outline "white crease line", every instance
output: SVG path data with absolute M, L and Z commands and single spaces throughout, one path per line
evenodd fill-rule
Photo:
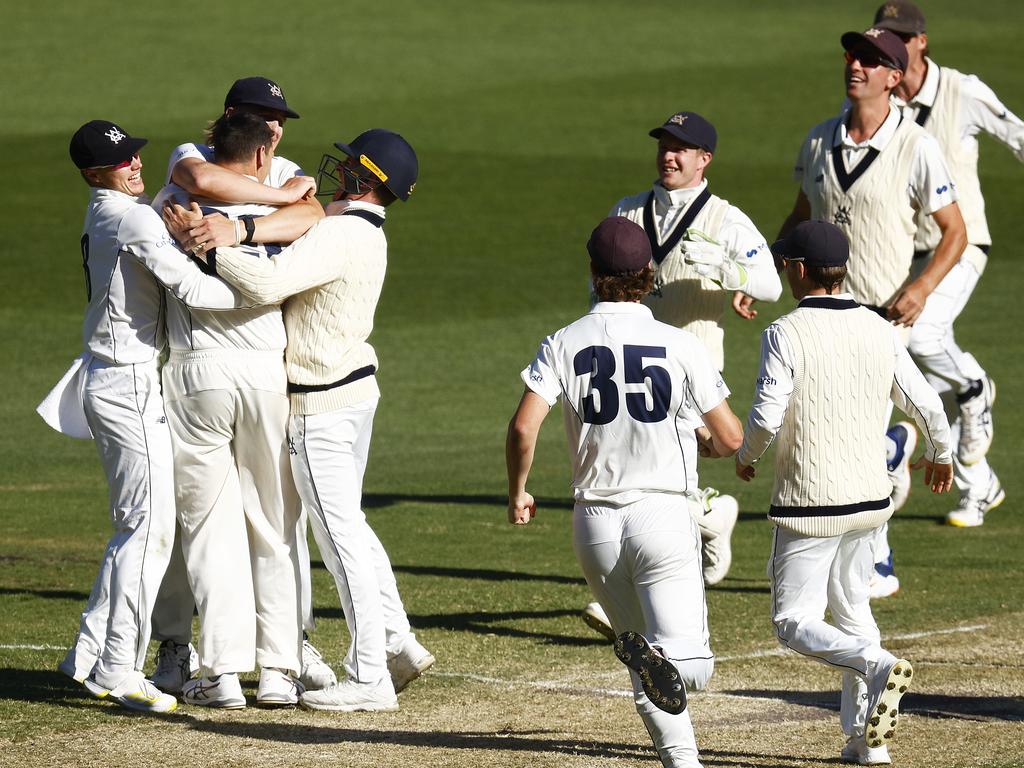
M 633 696 L 633 691 L 626 689 L 598 688 L 553 681 L 534 681 L 502 679 L 470 673 L 436 671 L 428 673 L 432 676 L 465 679 L 487 684 L 509 687 L 524 687 L 547 690 L 555 690 L 573 693 L 629 698 Z M 918 639 L 930 636 L 972 632 L 986 629 L 989 625 L 973 625 L 969 626 L 887 636 L 882 640 L 891 641 Z M 716 662 L 744 660 L 772 656 L 780 656 L 791 652 L 780 647 L 741 655 L 716 657 Z M 729 694 L 702 692 L 701 696 L 740 698 Z
M 66 650 L 66 646 L 39 645 L 21 644 L 4 644 L 0 646 L 0 650 L 34 650 L 39 651 L 62 650 Z

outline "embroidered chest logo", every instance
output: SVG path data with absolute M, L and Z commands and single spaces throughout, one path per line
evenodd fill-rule
M 127 136 L 116 126 L 112 126 L 111 129 L 104 134 L 116 145 Z
M 278 85 L 271 83 L 269 85 L 270 93 L 274 96 L 279 98 L 283 98 L 283 94 L 282 91 Z
M 851 212 L 849 207 L 845 206 L 839 206 L 835 214 L 833 222 L 837 225 L 849 225 L 851 222 Z

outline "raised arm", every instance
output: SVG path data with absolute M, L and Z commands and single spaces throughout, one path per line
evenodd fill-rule
M 526 483 L 533 462 L 540 426 L 550 410 L 548 403 L 538 394 L 526 388 L 515 413 L 509 423 L 506 442 L 506 460 L 508 479 L 508 519 L 511 524 L 526 525 L 536 513 L 536 505 L 533 496 L 526 491 Z
M 303 198 L 316 183 L 311 177 L 297 176 L 295 181 L 277 188 L 256 181 L 233 171 L 225 169 L 200 157 L 189 156 L 178 160 L 173 166 L 170 177 L 172 181 L 193 195 L 227 203 L 259 203 L 278 206 L 293 203 Z

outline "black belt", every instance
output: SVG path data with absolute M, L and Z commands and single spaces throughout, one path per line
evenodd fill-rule
M 343 386 L 373 375 L 376 369 L 374 365 L 369 365 L 362 368 L 357 369 L 342 379 L 331 383 L 319 385 L 306 385 L 289 382 L 287 388 L 288 393 L 303 393 L 320 392 Z
M 913 259 L 916 260 L 928 257 L 932 252 L 932 250 L 918 250 L 914 252 Z M 989 253 L 991 245 L 973 245 L 987 255 Z

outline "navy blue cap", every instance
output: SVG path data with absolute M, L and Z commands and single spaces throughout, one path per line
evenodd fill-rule
M 887 29 L 899 34 L 918 35 L 926 33 L 926 26 L 924 14 L 914 3 L 907 0 L 889 0 L 878 8 L 875 15 L 873 26 L 876 28 Z
M 117 165 L 132 158 L 147 142 L 145 138 L 132 137 L 112 122 L 103 120 L 93 120 L 81 126 L 75 133 L 70 142 L 69 150 L 72 161 L 80 169 L 92 168 Z
M 651 244 L 646 232 L 642 227 L 623 216 L 605 218 L 593 231 L 587 243 L 587 249 L 595 273 L 604 276 L 616 276 L 639 271 L 648 265 L 652 258 Z
M 788 236 L 774 242 L 771 247 L 772 254 L 790 261 L 801 261 L 810 266 L 824 267 L 845 265 L 849 257 L 849 244 L 846 236 L 841 229 L 832 223 L 821 220 L 806 220 L 797 225 Z
M 717 133 L 713 125 L 698 113 L 682 111 L 676 113 L 667 119 L 663 125 L 650 131 L 649 136 L 659 138 L 662 133 L 667 133 L 685 143 L 701 148 L 710 153 L 714 153 L 717 141 Z
M 224 106 L 226 111 L 229 107 L 236 107 L 248 105 L 271 109 L 282 113 L 291 119 L 298 119 L 300 115 L 288 107 L 282 90 L 278 84 L 268 78 L 257 76 L 239 79 L 235 81 L 226 95 Z
M 399 134 L 385 129 L 376 128 L 365 131 L 348 144 L 338 142 L 333 145 L 348 156 L 356 159 L 362 167 L 379 180 L 399 199 L 406 201 L 415 189 L 418 173 L 418 160 L 415 152 L 409 143 Z
M 870 48 L 875 50 L 884 64 L 889 67 L 905 72 L 908 64 L 908 55 L 905 45 L 900 37 L 894 32 L 887 29 L 873 27 L 863 33 L 853 32 L 844 33 L 841 37 L 841 43 L 844 49 L 852 54 L 856 54 L 857 49 Z

